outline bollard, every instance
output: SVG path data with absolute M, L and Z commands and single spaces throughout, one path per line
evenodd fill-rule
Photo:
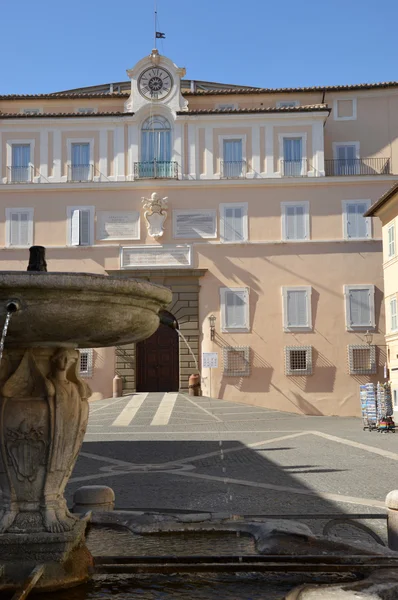
M 192 396 L 200 396 L 201 394 L 201 390 L 200 375 L 198 374 L 192 374 L 189 378 L 189 395 Z
M 122 396 L 123 388 L 123 379 L 117 374 L 116 374 L 113 379 L 113 398 L 120 397 Z
M 388 545 L 391 550 L 398 551 L 398 490 L 393 490 L 386 496 L 387 516 Z
M 72 513 L 85 513 L 89 511 L 98 512 L 114 511 L 115 497 L 114 491 L 110 487 L 97 485 L 91 486 L 84 486 L 77 489 L 73 497 L 73 506 Z

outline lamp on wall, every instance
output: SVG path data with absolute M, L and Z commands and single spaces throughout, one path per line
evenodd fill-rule
M 216 318 L 213 314 L 209 316 L 210 330 L 210 340 L 213 341 L 214 341 L 215 337 L 215 326 Z
M 365 340 L 368 346 L 370 346 L 372 344 L 373 338 L 373 333 L 371 333 L 368 329 L 365 334 Z

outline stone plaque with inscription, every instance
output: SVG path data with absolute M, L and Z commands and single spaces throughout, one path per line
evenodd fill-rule
M 98 212 L 97 231 L 97 240 L 114 240 L 139 239 L 140 235 L 139 228 L 139 212 L 135 211 L 103 211 Z

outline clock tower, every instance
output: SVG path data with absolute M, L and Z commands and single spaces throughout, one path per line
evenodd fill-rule
M 153 49 L 151 54 L 140 61 L 130 70 L 127 73 L 131 81 L 131 93 L 124 107 L 125 112 L 137 113 L 141 108 L 146 107 L 150 104 L 167 106 L 174 113 L 180 111 L 187 110 L 188 101 L 182 97 L 180 80 L 185 74 L 185 68 L 179 68 L 169 59 L 159 54 L 157 49 Z

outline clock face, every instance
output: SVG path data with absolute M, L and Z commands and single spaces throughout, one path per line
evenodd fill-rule
M 172 88 L 173 82 L 171 74 L 165 69 L 157 67 L 150 67 L 142 72 L 138 81 L 138 88 L 141 95 L 148 99 L 155 100 L 162 100 L 169 94 Z

